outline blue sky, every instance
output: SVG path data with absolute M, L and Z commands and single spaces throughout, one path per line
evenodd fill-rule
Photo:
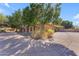
M 29 5 L 30 4 L 24 3 L 17 3 L 19 4 L 15 3 L 11 3 L 7 4 L 8 3 L 0 3 L 0 13 L 2 13 L 6 15 L 10 15 L 14 12 L 19 9 L 22 9 Z
M 74 25 L 79 25 L 79 4 L 77 3 L 65 3 L 61 5 L 61 15 L 60 18 L 61 16 L 64 20 L 68 20 L 73 21 Z
M 75 25 L 79 25 L 79 4 L 77 3 L 63 3 L 61 6 L 61 13 L 60 17 L 64 19 L 64 20 L 68 20 L 73 21 Z M 8 3 L 10 4 L 5 3 L 7 4 L 0 3 L 0 13 L 2 13 L 6 15 L 11 15 L 11 13 L 16 12 L 14 11 L 20 9 L 24 8 L 30 4 L 24 3 L 17 3 L 19 4 L 15 3 L 10 3 L 12 4 Z

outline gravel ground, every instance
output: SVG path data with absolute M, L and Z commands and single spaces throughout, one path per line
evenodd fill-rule
M 55 39 L 51 41 L 37 40 L 31 40 L 30 38 L 26 38 L 26 37 L 20 34 L 16 33 L 12 32 L 14 33 L 0 33 L 0 55 L 3 56 L 74 56 L 78 55 L 79 49 L 78 50 L 79 47 L 78 43 L 79 45 L 78 36 L 79 38 L 79 33 L 75 33 L 65 32 L 66 33 L 62 32 L 59 32 L 55 33 L 53 39 Z M 76 48 L 77 50 L 75 50 Z

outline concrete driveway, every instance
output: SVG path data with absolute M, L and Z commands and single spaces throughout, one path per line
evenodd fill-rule
M 30 38 L 26 38 L 26 37 L 20 34 L 18 34 L 15 32 L 13 33 L 0 33 L 0 55 L 3 56 L 74 56 L 79 55 L 79 33 L 72 32 L 74 33 L 70 32 L 58 32 L 54 34 L 52 41 L 46 42 L 42 40 L 31 40 Z

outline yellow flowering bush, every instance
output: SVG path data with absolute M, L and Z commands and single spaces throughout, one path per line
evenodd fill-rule
M 54 32 L 54 30 L 50 29 L 46 30 L 48 31 L 44 31 L 43 35 L 42 33 L 42 38 L 45 39 L 50 38 L 48 37 L 52 37 L 52 35 Z

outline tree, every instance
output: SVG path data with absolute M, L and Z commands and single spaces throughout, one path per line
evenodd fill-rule
M 29 29 L 30 28 L 28 27 L 33 26 L 37 23 L 35 19 L 34 12 L 33 10 L 28 7 L 27 7 L 23 9 L 23 13 L 22 18 L 24 26 L 25 28 L 26 26 L 28 31 Z
M 40 23 L 41 27 L 40 31 L 40 35 L 42 35 L 45 30 L 44 29 L 44 25 L 47 23 L 53 22 L 53 20 L 55 20 L 59 18 L 60 12 L 60 5 L 62 4 L 54 4 L 56 5 L 48 4 L 31 4 L 31 8 L 34 13 L 34 17 L 35 15 L 34 20 L 38 20 Z M 37 34 L 37 36 L 38 36 L 38 35 Z
M 60 10 L 61 6 L 60 8 L 61 4 L 59 3 L 53 4 L 45 3 L 47 4 L 42 3 L 38 4 L 40 3 L 35 4 L 31 3 L 28 7 L 25 8 L 21 11 L 19 10 L 12 14 L 13 15 L 9 17 L 9 21 L 11 22 L 9 22 L 13 27 L 17 28 L 21 28 L 23 25 L 25 29 L 26 25 L 28 27 L 32 26 L 35 27 L 38 23 L 40 27 L 39 31 L 41 32 L 37 33 L 41 35 L 42 38 L 42 35 L 45 30 L 44 25 L 50 23 L 50 22 L 53 23 L 53 21 L 57 20 L 55 21 L 58 22 L 60 21 L 58 20 L 60 15 Z M 35 30 L 34 33 L 36 32 Z M 37 36 L 39 36 L 38 34 Z M 58 23 L 57 22 L 57 24 L 58 24 Z
M 63 21 L 62 18 L 57 18 L 59 19 L 53 20 L 53 24 L 57 25 L 61 25 L 62 21 Z
M 0 24 L 3 24 L 7 22 L 8 20 L 6 16 L 2 14 L 0 14 Z
M 8 22 L 8 23 L 12 28 L 21 29 L 23 23 L 22 20 L 22 14 L 21 16 L 22 11 L 20 9 L 16 11 L 15 10 L 15 14 L 14 12 L 11 16 L 8 16 L 9 21 Z
M 57 4 L 55 4 L 53 10 L 53 23 L 56 19 L 57 21 L 60 15 L 61 5 L 60 3 L 59 3 Z
M 63 21 L 61 25 L 64 26 L 65 29 L 68 29 L 73 27 L 73 22 L 66 20 L 64 21 Z

